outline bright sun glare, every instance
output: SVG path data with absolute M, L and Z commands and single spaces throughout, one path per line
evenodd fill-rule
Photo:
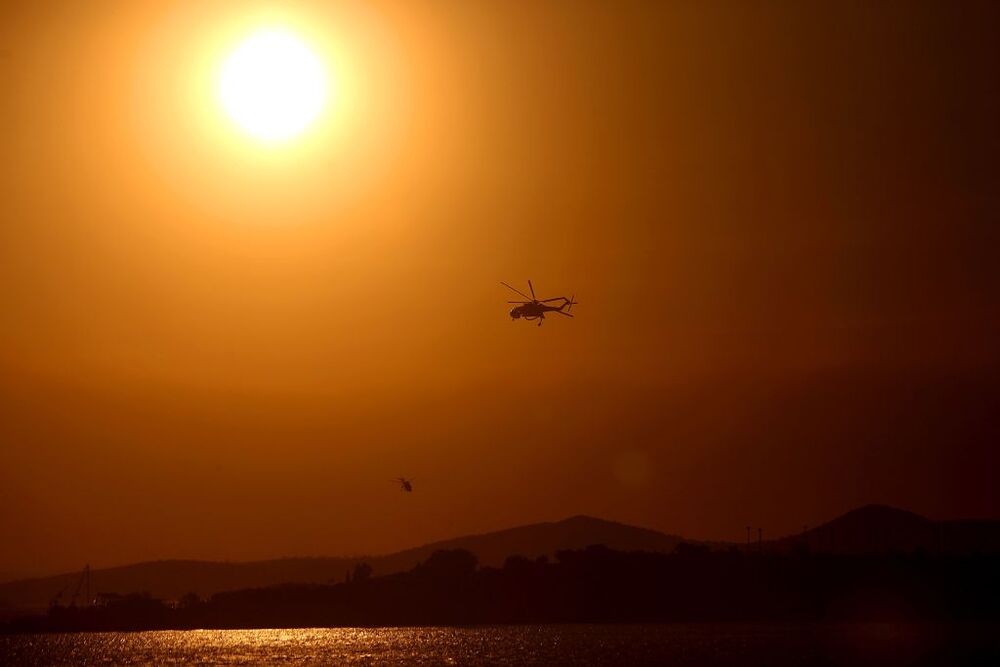
M 318 117 L 326 103 L 328 94 L 327 74 L 320 60 L 299 37 L 285 30 L 269 29 L 254 33 L 238 46 L 223 63 L 220 80 L 220 98 L 225 111 L 240 127 L 253 136 L 266 142 L 276 142 L 292 138 L 300 133 Z

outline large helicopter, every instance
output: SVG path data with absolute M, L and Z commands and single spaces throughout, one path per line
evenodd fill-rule
M 529 289 L 531 293 L 530 297 L 519 290 L 506 283 L 501 281 L 501 284 L 528 300 L 524 301 L 509 301 L 508 304 L 518 304 L 508 312 L 512 319 L 538 320 L 538 327 L 542 324 L 545 318 L 545 313 L 552 312 L 569 317 L 574 317 L 569 312 L 575 303 L 574 297 L 568 298 L 562 296 L 540 300 L 536 298 L 532 283 L 528 280 Z M 562 301 L 559 306 L 550 306 L 544 304 Z

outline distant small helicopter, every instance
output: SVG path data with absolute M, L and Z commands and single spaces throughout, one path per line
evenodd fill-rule
M 552 312 L 569 317 L 574 317 L 569 312 L 575 303 L 575 295 L 569 299 L 563 296 L 540 300 L 536 298 L 532 283 L 528 280 L 529 289 L 531 296 L 527 295 L 501 280 L 502 285 L 529 300 L 526 301 L 509 301 L 508 304 L 520 304 L 511 309 L 509 313 L 512 319 L 538 320 L 538 326 L 541 326 L 545 318 L 545 313 Z M 562 301 L 560 306 L 549 306 L 544 304 Z
M 399 484 L 401 492 L 413 492 L 412 481 L 404 477 L 400 477 L 389 481 Z

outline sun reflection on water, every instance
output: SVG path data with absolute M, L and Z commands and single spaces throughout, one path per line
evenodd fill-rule
M 837 664 L 910 665 L 941 645 L 943 635 L 934 628 L 892 624 L 823 625 L 749 624 L 653 624 L 645 625 L 596 625 L 388 628 L 333 628 L 172 631 L 35 635 L 0 635 L 0 664 L 33 665 L 78 664 L 201 664 L 224 665 L 269 664 L 572 664 L 758 664 L 763 655 L 778 659 L 775 664 L 828 664 L 832 654 Z

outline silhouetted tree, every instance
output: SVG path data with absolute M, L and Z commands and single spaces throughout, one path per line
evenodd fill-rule
M 183 609 L 188 609 L 196 607 L 201 604 L 201 600 L 197 593 L 193 592 L 188 592 L 181 597 L 178 601 L 178 608 Z
M 367 581 L 372 577 L 373 569 L 367 562 L 362 562 L 355 565 L 350 580 L 356 583 Z
M 503 567 L 504 571 L 518 572 L 522 572 L 530 570 L 532 566 L 532 561 L 525 557 L 520 555 L 513 555 L 506 558 Z
M 475 572 L 478 562 L 478 558 L 468 550 L 462 549 L 442 550 L 436 551 L 418 568 L 435 577 L 456 577 L 469 576 Z
M 709 546 L 699 545 L 683 542 L 679 542 L 675 547 L 675 552 L 678 556 L 690 558 L 706 557 L 710 552 Z

